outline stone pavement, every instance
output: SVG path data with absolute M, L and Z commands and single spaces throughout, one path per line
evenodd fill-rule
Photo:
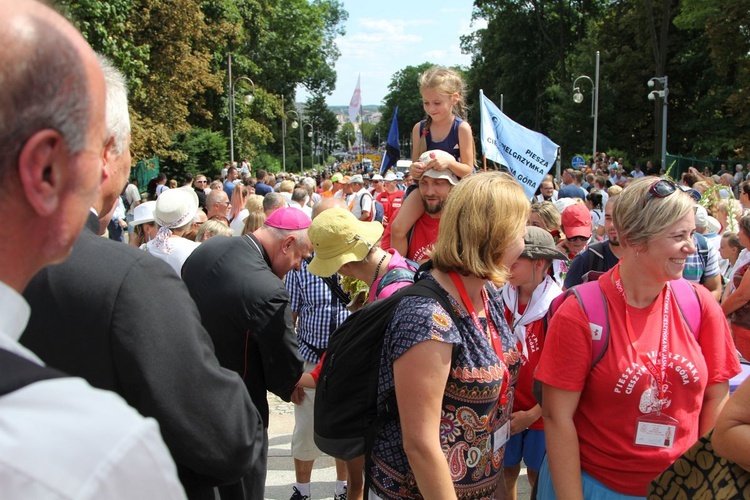
M 294 417 L 293 404 L 284 402 L 269 392 L 268 397 L 270 409 L 269 434 L 269 450 L 268 469 L 265 492 L 265 498 L 271 500 L 288 500 L 292 492 L 292 487 L 295 483 L 293 460 L 291 456 L 291 437 L 294 426 Z M 315 461 L 315 465 L 312 475 L 311 491 L 313 500 L 332 500 L 336 477 L 334 461 L 331 457 L 323 456 Z M 524 500 L 530 498 L 530 490 L 526 476 L 525 466 L 523 467 L 518 482 L 518 500 Z

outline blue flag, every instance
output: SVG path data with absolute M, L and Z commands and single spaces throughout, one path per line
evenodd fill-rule
M 392 120 L 390 129 L 387 140 L 385 153 L 383 157 L 380 169 L 380 174 L 384 176 L 388 169 L 395 166 L 400 157 L 399 135 L 397 118 L 398 110 L 398 106 L 396 106 Z
M 489 159 L 507 167 L 510 172 L 520 183 L 529 199 L 533 198 L 538 186 L 554 164 L 559 146 L 542 134 L 526 128 L 510 119 L 499 110 L 495 104 L 484 96 L 480 89 L 481 123 L 480 133 L 483 154 Z

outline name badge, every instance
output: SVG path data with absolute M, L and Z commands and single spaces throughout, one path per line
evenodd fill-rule
M 504 425 L 494 432 L 493 441 L 493 452 L 497 452 L 510 438 L 510 420 L 504 424 Z
M 637 419 L 637 423 L 635 441 L 635 445 L 663 448 L 671 448 L 674 444 L 678 422 L 677 420 L 662 413 L 653 413 L 641 417 Z

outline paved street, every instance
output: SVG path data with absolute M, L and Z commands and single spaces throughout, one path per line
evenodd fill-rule
M 275 396 L 269 393 L 270 414 L 269 431 L 269 451 L 268 470 L 265 494 L 265 498 L 271 500 L 288 500 L 295 482 L 293 462 L 291 455 L 291 437 L 294 425 L 293 407 L 292 403 L 285 403 Z M 313 500 L 332 500 L 335 482 L 335 471 L 334 462 L 331 457 L 325 456 L 316 460 L 312 478 L 311 492 Z M 529 499 L 530 492 L 524 468 L 519 479 L 519 500 Z

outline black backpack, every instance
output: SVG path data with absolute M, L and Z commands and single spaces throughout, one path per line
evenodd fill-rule
M 377 414 L 378 381 L 384 337 L 396 308 L 404 296 L 419 296 L 434 299 L 456 320 L 448 295 L 431 279 L 420 279 L 417 272 L 417 282 L 399 290 L 392 296 L 372 303 L 351 315 L 331 335 L 316 389 L 314 409 L 314 440 L 320 450 L 336 458 L 347 460 L 369 453 L 376 437 L 385 422 L 397 416 L 395 392 L 389 396 L 386 412 Z

